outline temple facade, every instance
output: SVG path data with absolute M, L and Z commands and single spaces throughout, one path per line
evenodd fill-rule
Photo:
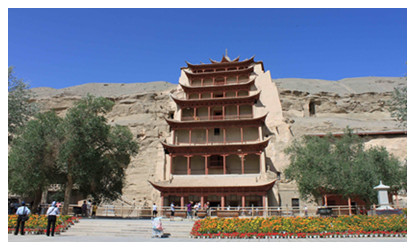
M 181 68 L 178 90 L 170 96 L 177 106 L 176 112 L 166 119 L 171 131 L 171 136 L 165 141 L 161 142 L 164 149 L 165 157 L 162 180 L 149 182 L 160 192 L 160 206 L 166 206 L 172 202 L 183 207 L 190 201 L 205 203 L 209 200 L 210 206 L 223 208 L 228 206 L 239 207 L 255 206 L 260 207 L 279 205 L 278 182 L 279 173 L 277 169 L 271 167 L 276 159 L 275 155 L 277 123 L 282 121 L 282 111 L 277 89 L 271 78 L 270 73 L 264 71 L 263 62 L 254 62 L 254 57 L 241 61 L 237 58 L 232 60 L 226 55 L 219 61 L 210 59 L 211 63 L 195 65 L 187 62 L 187 67 Z

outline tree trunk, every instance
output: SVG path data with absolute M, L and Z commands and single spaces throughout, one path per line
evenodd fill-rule
M 64 204 L 62 212 L 62 215 L 67 215 L 69 211 L 69 205 L 71 197 L 71 194 L 73 186 L 73 179 L 71 175 L 69 174 L 68 173 L 66 187 L 64 197 Z
M 43 193 L 42 189 L 38 189 L 35 194 L 34 196 L 34 200 L 32 205 L 32 209 L 31 213 L 33 214 L 38 212 L 37 209 L 42 197 L 42 193 Z M 40 214 L 40 211 L 39 212 Z

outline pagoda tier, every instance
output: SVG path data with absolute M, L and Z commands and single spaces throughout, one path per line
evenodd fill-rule
M 251 66 L 246 68 L 237 70 L 237 69 L 225 71 L 219 71 L 205 72 L 195 73 L 184 70 L 185 73 L 189 79 L 196 79 L 208 77 L 223 77 L 227 76 L 228 77 L 240 75 L 244 74 L 247 75 L 253 72 L 254 70 L 254 66 Z
M 169 125 L 171 129 L 202 129 L 207 128 L 230 127 L 239 127 L 243 126 L 248 127 L 258 127 L 264 124 L 266 117 L 268 113 L 263 116 L 255 118 L 248 118 L 234 119 L 233 120 L 234 116 L 230 116 L 228 120 L 226 115 L 223 120 L 201 120 L 181 121 L 170 119 L 164 118 Z
M 169 144 L 165 142 L 161 142 L 164 148 L 166 154 L 171 154 L 175 156 L 182 155 L 221 155 L 225 153 L 228 154 L 260 154 L 265 148 L 268 145 L 270 138 L 263 141 L 247 142 L 243 143 L 239 142 L 235 143 L 206 144 L 198 145 L 177 145 Z
M 198 65 L 192 64 L 186 61 L 188 68 L 194 71 L 195 70 L 199 70 L 214 69 L 226 67 L 244 67 L 248 66 L 253 63 L 254 63 L 254 56 L 250 58 L 243 61 L 239 61 L 239 57 L 232 61 L 224 61 L 223 58 L 221 62 L 219 62 L 215 61 L 211 59 L 210 58 L 211 64 L 200 64 Z
M 220 91 L 243 91 L 241 90 L 249 91 L 254 83 L 256 79 L 253 79 L 249 81 L 244 83 L 228 84 L 209 85 L 201 86 L 192 86 L 184 85 L 180 83 L 178 84 L 181 86 L 185 93 L 190 93 L 188 94 L 195 93 L 204 93 Z
M 270 180 L 256 180 L 255 178 L 227 177 L 219 177 L 214 179 L 207 177 L 199 176 L 197 179 L 184 177 L 185 178 L 175 178 L 171 181 L 157 182 L 153 182 L 149 181 L 150 184 L 165 195 L 201 195 L 199 194 L 208 195 L 227 194 L 250 195 L 262 195 L 272 188 L 276 180 L 268 181 Z
M 183 108 L 186 107 L 203 107 L 210 106 L 233 105 L 237 105 L 235 104 L 244 105 L 254 105 L 259 98 L 260 94 L 261 91 L 256 92 L 258 93 L 249 96 L 237 97 L 227 97 L 217 98 L 195 99 L 180 99 L 174 96 L 175 95 L 170 95 L 176 104 Z

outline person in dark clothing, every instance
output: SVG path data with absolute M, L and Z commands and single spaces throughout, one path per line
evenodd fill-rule
M 19 227 L 21 230 L 21 235 L 23 235 L 25 234 L 24 229 L 26 219 L 27 221 L 28 216 L 30 213 L 30 209 L 26 207 L 26 205 L 24 201 L 22 201 L 21 206 L 17 209 L 16 213 L 18 216 L 16 229 L 14 234 L 17 235 L 19 231 Z
M 81 208 L 82 212 L 82 216 L 85 217 L 87 216 L 87 205 L 85 200 Z
M 56 201 L 53 201 L 46 214 L 47 214 L 48 218 L 47 228 L 46 235 L 47 236 L 51 235 L 52 237 L 54 236 L 56 221 L 57 217 L 59 214 L 59 209 L 56 205 Z

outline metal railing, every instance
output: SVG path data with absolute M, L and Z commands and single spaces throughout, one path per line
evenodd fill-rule
M 361 210 L 360 207 L 352 206 L 351 209 L 347 206 L 336 206 L 314 207 L 305 211 L 305 208 L 289 207 L 256 207 L 252 206 L 250 207 L 212 207 L 209 209 L 200 209 L 198 210 L 192 209 L 191 217 L 196 218 L 203 218 L 207 216 L 216 217 L 259 217 L 282 216 L 286 217 L 297 216 L 326 216 L 323 214 L 321 215 L 317 213 L 319 208 L 327 208 L 331 209 L 331 214 L 327 216 L 335 216 L 361 214 L 370 214 L 370 210 Z M 126 205 L 117 206 L 111 205 L 102 205 L 97 208 L 96 216 L 101 217 L 135 218 L 151 218 L 153 214 L 151 207 L 142 207 Z M 157 216 L 170 217 L 171 212 L 169 206 L 164 206 L 157 209 Z M 187 218 L 188 216 L 186 207 L 175 207 L 175 217 Z M 391 205 L 395 210 L 397 206 Z M 405 207 L 399 206 L 400 210 Z M 72 204 L 70 207 L 74 207 Z

